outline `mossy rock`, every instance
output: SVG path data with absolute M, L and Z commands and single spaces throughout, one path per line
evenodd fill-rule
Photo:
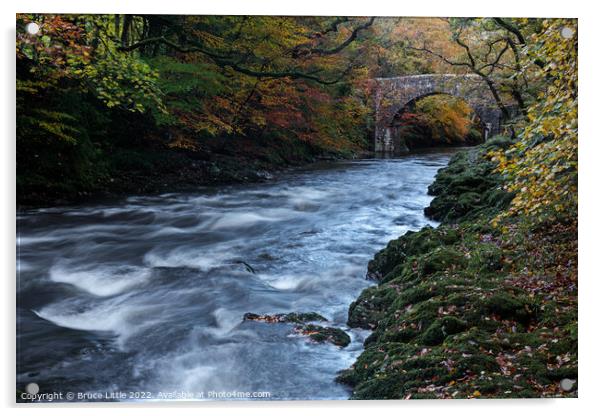
M 426 232 L 421 231 L 417 232 L 410 231 L 401 237 L 397 239 L 390 241 L 384 249 L 378 252 L 368 264 L 368 270 L 367 277 L 379 281 L 387 281 L 385 277 L 399 265 L 404 263 L 408 256 L 416 250 L 413 246 L 415 242 L 419 241 L 423 244 L 427 244 L 430 239 L 421 237 L 426 237 Z
M 447 245 L 451 245 L 456 243 L 460 241 L 462 237 L 460 232 L 456 229 L 449 227 L 442 226 L 438 228 L 440 236 L 442 242 Z
M 393 288 L 380 286 L 378 287 L 371 287 L 364 290 L 360 295 L 356 301 L 352 302 L 349 308 L 347 324 L 353 328 L 374 329 L 379 321 L 381 319 L 395 297 L 396 293 Z
M 464 321 L 452 316 L 448 316 L 443 318 L 438 319 L 432 323 L 420 337 L 420 341 L 426 345 L 432 346 L 441 344 L 449 335 L 453 335 L 463 331 L 467 328 L 468 324 Z
M 304 313 L 289 313 L 285 315 L 285 321 L 292 323 L 303 323 L 316 321 L 320 321 L 324 322 L 328 320 L 323 316 L 315 312 L 308 312 Z
M 464 255 L 455 249 L 450 247 L 439 247 L 428 254 L 422 259 L 421 270 L 422 274 L 427 275 L 453 268 L 461 268 L 468 262 Z
M 383 278 L 392 271 L 395 267 L 404 262 L 407 256 L 404 249 L 405 247 L 405 240 L 401 239 L 393 240 L 387 245 L 386 248 L 376 253 L 373 259 L 369 261 L 368 265 L 367 278 L 379 281 L 383 281 Z
M 498 341 L 492 340 L 490 333 L 478 327 L 472 326 L 466 330 L 455 335 L 446 338 L 443 343 L 443 347 L 460 351 L 467 354 L 479 354 L 483 349 L 497 353 L 501 351 L 505 348 L 510 348 L 511 344 L 509 343 L 503 344 Z
M 436 196 L 424 211 L 426 216 L 445 223 L 458 222 L 496 212 L 507 207 L 513 196 L 502 189 L 503 177 L 493 172 L 495 164 L 483 156 L 490 150 L 505 146 L 510 142 L 500 137 L 490 144 L 474 148 L 467 152 L 463 152 L 452 157 L 447 167 L 439 171 L 434 182 L 428 189 L 429 194 Z
M 382 346 L 374 347 L 366 347 L 357 359 L 355 364 L 349 369 L 341 371 L 337 376 L 336 381 L 350 386 L 354 386 L 364 380 L 373 376 L 375 372 L 379 370 L 383 365 L 385 358 L 389 353 L 388 351 L 391 344 L 383 344 Z
M 478 244 L 475 249 L 470 251 L 469 267 L 474 270 L 480 272 L 493 272 L 501 270 L 504 267 L 502 250 L 497 246 L 493 244 Z
M 512 319 L 522 323 L 527 323 L 535 316 L 535 306 L 529 298 L 523 295 L 516 296 L 510 293 L 504 291 L 500 291 L 481 301 L 483 312 L 487 314 L 491 313 L 496 314 L 505 319 Z
M 491 189 L 484 193 L 482 200 L 486 206 L 494 208 L 498 210 L 502 210 L 507 208 L 510 204 L 515 195 L 514 193 L 507 192 L 500 187 L 496 187 Z
M 419 303 L 448 292 L 448 291 L 444 285 L 430 282 L 423 282 L 419 284 L 402 291 L 396 298 L 392 304 L 392 308 L 396 310 L 402 310 L 412 305 Z
M 295 312 L 291 313 L 285 313 L 269 315 L 264 315 L 252 313 L 246 313 L 243 317 L 243 321 L 258 321 L 270 323 L 302 323 L 318 321 L 324 322 L 328 320 L 318 313 L 312 312 Z
M 403 268 L 412 256 L 416 256 L 428 253 L 440 246 L 456 244 L 462 237 L 457 230 L 446 227 L 436 229 L 428 226 L 417 232 L 410 231 L 401 237 L 390 242 L 386 248 L 378 252 L 368 265 L 368 277 L 381 282 L 386 282 L 400 275 Z
M 481 194 L 473 191 L 469 191 L 461 194 L 458 198 L 454 208 L 458 214 L 463 214 L 475 209 L 481 207 Z
M 351 341 L 351 339 L 347 333 L 339 328 L 329 327 L 324 327 L 312 324 L 300 325 L 295 327 L 295 332 L 308 336 L 313 342 L 322 343 L 328 342 L 341 347 L 346 347 Z
M 417 342 L 416 338 L 420 336 L 438 317 L 440 308 L 447 306 L 447 304 L 442 297 L 438 296 L 419 303 L 402 313 L 389 314 L 379 322 L 375 335 L 378 337 L 378 342 Z

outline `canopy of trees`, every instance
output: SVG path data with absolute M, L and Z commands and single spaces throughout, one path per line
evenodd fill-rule
M 123 15 L 45 15 L 23 14 L 17 16 L 17 178 L 19 193 L 38 192 L 72 193 L 91 191 L 110 183 L 126 169 L 153 172 L 175 150 L 215 154 L 210 144 L 217 139 L 229 141 L 228 147 L 249 153 L 239 142 L 242 138 L 258 147 L 281 143 L 292 149 L 300 144 L 311 153 L 353 154 L 370 148 L 373 110 L 371 78 L 423 73 L 473 73 L 484 80 L 505 117 L 507 133 L 520 139 L 510 154 L 498 155 L 502 172 L 513 180 L 512 190 L 521 191 L 515 202 L 516 211 L 537 211 L 550 204 L 564 210 L 576 188 L 576 53 L 576 21 L 559 19 L 315 17 Z M 418 125 L 427 126 L 433 143 L 442 143 L 472 134 L 470 110 L 461 103 L 425 100 L 419 107 Z M 23 26 L 34 21 L 41 26 L 37 35 L 28 34 Z M 565 38 L 559 32 L 565 27 L 572 28 L 573 37 Z M 554 194 L 567 203 L 555 203 Z M 168 169 L 181 169 L 177 162 Z

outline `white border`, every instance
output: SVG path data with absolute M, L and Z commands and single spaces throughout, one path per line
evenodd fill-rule
M 358 0 L 305 0 L 299 1 L 267 0 L 160 1 L 142 0 L 114 1 L 53 0 L 49 1 L 21 0 L 17 5 L 2 3 L 2 89 L 4 96 L 0 100 L 3 136 L 0 140 L 0 170 L 2 174 L 1 230 L 2 258 L 2 340 L 0 344 L 2 364 L 1 399 L 0 404 L 8 415 L 40 413 L 55 415 L 103 415 L 114 406 L 103 404 L 81 405 L 19 406 L 14 405 L 15 373 L 15 160 L 15 91 L 14 44 L 16 12 L 128 13 L 219 14 L 323 15 L 480 16 L 579 17 L 579 31 L 580 140 L 579 147 L 580 206 L 579 283 L 579 351 L 581 364 L 579 370 L 580 399 L 550 400 L 436 401 L 382 402 L 229 402 L 193 404 L 185 403 L 175 406 L 178 415 L 243 413 L 249 415 L 280 414 L 334 413 L 349 415 L 362 415 L 374 408 L 380 414 L 432 414 L 459 415 L 482 414 L 506 416 L 510 413 L 543 413 L 547 415 L 588 414 L 602 405 L 598 398 L 602 387 L 600 358 L 602 313 L 599 307 L 602 294 L 602 276 L 600 272 L 600 214 L 600 161 L 602 157 L 602 137 L 598 123 L 602 93 L 600 86 L 600 46 L 602 17 L 592 2 L 506 0 L 499 2 L 460 0 L 448 1 Z M 142 405 L 124 404 L 115 412 L 147 416 L 164 414 L 174 405 L 167 403 Z

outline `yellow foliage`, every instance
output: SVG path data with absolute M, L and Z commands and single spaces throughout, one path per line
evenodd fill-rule
M 500 152 L 492 155 L 493 159 L 499 163 L 498 170 L 509 179 L 508 190 L 516 194 L 509 211 L 506 215 L 523 213 L 536 218 L 541 215 L 573 215 L 576 221 L 577 195 L 577 96 L 577 21 L 570 19 L 544 20 L 542 31 L 532 35 L 528 45 L 523 52 L 524 63 L 538 68 L 543 94 L 529 106 L 527 120 L 522 124 L 518 142 L 504 153 Z M 562 28 L 571 28 L 574 33 L 571 38 L 562 37 Z

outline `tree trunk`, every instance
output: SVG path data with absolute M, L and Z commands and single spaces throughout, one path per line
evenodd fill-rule
M 120 30 L 120 16 L 119 14 L 115 14 L 114 17 L 114 25 L 115 35 L 116 37 L 119 36 Z
M 128 14 L 124 15 L 123 29 L 121 35 L 121 43 L 122 47 L 126 47 L 128 46 L 129 34 L 133 17 L 132 15 L 126 15 Z

